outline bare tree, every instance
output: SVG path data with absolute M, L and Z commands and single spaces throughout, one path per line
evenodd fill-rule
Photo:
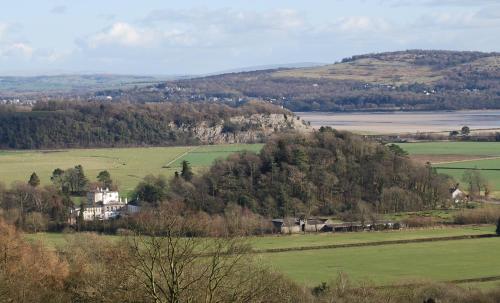
M 265 269 L 254 265 L 248 246 L 238 238 L 208 238 L 190 237 L 184 232 L 187 228 L 185 219 L 164 208 L 143 216 L 140 225 L 140 229 L 127 238 L 131 257 L 128 261 L 127 268 L 140 282 L 149 298 L 155 303 L 194 302 L 204 302 L 208 303 L 223 302 L 256 302 L 258 297 L 263 297 L 268 284 L 263 283 L 261 277 L 265 275 Z

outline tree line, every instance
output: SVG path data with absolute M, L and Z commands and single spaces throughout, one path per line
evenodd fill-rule
M 209 126 L 221 125 L 230 118 L 236 116 L 243 116 L 247 117 L 253 114 L 271 114 L 276 113 L 287 114 L 283 109 L 261 102 L 247 102 L 234 107 L 218 103 L 210 104 L 172 103 L 150 104 L 106 103 L 94 102 L 51 102 L 38 102 L 31 110 L 17 110 L 10 107 L 0 108 L 0 148 L 9 149 L 25 149 L 89 147 L 186 145 L 199 144 L 200 140 L 195 135 L 192 129 L 202 123 Z M 224 128 L 225 132 L 231 132 L 235 133 L 249 126 L 233 124 L 233 128 Z

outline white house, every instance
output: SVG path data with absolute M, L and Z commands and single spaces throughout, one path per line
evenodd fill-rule
M 107 220 L 115 218 L 119 216 L 139 212 L 140 207 L 128 204 L 127 198 L 123 199 L 119 197 L 119 193 L 116 191 L 111 191 L 107 188 L 97 188 L 96 190 L 90 191 L 87 195 L 87 203 L 84 208 L 83 215 L 83 219 L 87 221 L 94 220 Z M 75 209 L 75 213 L 77 217 L 80 215 L 80 209 Z
M 454 191 L 453 189 L 451 196 L 452 194 L 452 200 L 456 203 L 458 203 L 463 202 L 466 197 L 466 194 L 463 192 L 457 187 Z

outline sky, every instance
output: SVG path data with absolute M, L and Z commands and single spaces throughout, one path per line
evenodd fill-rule
M 500 51 L 500 0 L 209 0 L 140 0 L 0 0 L 0 75 L 26 75 L 68 73 L 105 73 L 151 75 L 178 75 L 211 73 L 245 67 L 306 62 L 331 63 L 356 54 L 411 49 L 430 49 Z

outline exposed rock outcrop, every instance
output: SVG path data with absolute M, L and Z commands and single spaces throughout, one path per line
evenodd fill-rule
M 222 121 L 214 125 L 210 125 L 206 122 L 199 123 L 194 126 L 181 125 L 180 128 L 173 123 L 169 124 L 171 128 L 178 131 L 189 132 L 203 144 L 241 143 L 250 143 L 261 142 L 276 132 L 281 131 L 293 130 L 303 132 L 307 132 L 312 129 L 307 123 L 292 114 L 254 114 L 248 117 L 242 116 L 235 116 L 226 121 Z

